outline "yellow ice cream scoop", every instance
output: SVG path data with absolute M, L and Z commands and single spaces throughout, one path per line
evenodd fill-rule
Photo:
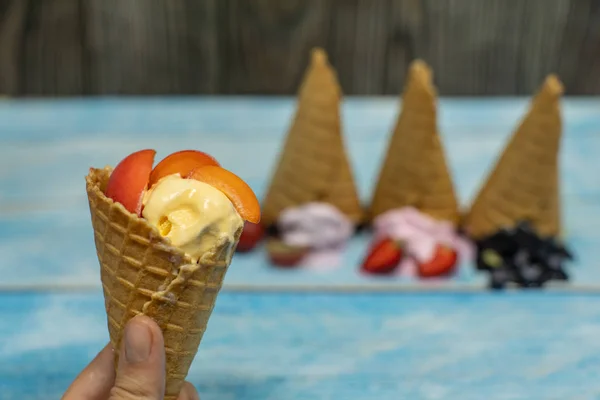
M 157 228 L 161 236 L 168 238 L 172 244 L 187 253 L 192 259 L 196 260 L 225 236 L 234 243 L 234 233 L 243 227 L 244 222 L 232 203 L 224 193 L 210 185 L 194 179 L 183 179 L 178 173 L 164 177 L 160 180 L 144 195 L 142 216 L 151 224 Z

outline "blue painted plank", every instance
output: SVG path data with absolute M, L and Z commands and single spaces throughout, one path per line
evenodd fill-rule
M 198 387 L 203 400 L 357 399 L 572 399 L 591 400 L 600 397 L 600 383 L 597 378 L 597 366 L 600 361 L 600 296 L 564 296 L 545 293 L 457 295 L 319 295 L 307 296 L 287 294 L 257 295 L 221 293 L 199 353 L 187 378 Z M 26 400 L 58 398 L 76 375 L 108 340 L 102 298 L 99 293 L 87 295 L 0 295 L 0 314 L 4 317 L 0 329 L 0 399 L 19 399 Z
M 99 166 L 114 164 L 127 154 L 142 147 L 158 148 L 160 158 L 181 148 L 201 148 L 215 154 L 228 168 L 240 173 L 261 196 L 268 181 L 293 110 L 294 101 L 288 100 L 151 100 L 141 101 L 101 100 L 49 102 L 0 102 L 0 211 L 20 205 L 34 206 L 40 197 L 55 206 L 82 195 L 81 180 L 90 165 Z M 440 123 L 450 164 L 461 200 L 468 204 L 523 112 L 526 104 L 524 100 L 441 100 Z M 362 198 L 368 201 L 398 107 L 397 100 L 351 100 L 345 102 L 344 126 L 351 159 Z M 600 100 L 580 101 L 565 101 L 565 130 L 562 166 L 564 194 L 599 197 L 600 179 L 594 172 L 600 164 L 595 156 L 600 150 L 600 112 Z
M 99 286 L 99 270 L 87 204 L 79 204 L 71 210 L 54 210 L 14 213 L 9 216 L 0 214 L 0 286 L 38 285 L 72 285 Z M 352 285 L 379 286 L 393 284 L 401 286 L 415 284 L 416 280 L 405 276 L 378 278 L 361 275 L 357 269 L 368 247 L 369 236 L 361 235 L 353 239 L 344 252 L 343 259 L 338 268 L 317 271 L 308 269 L 290 270 L 273 268 L 267 262 L 264 250 L 260 248 L 250 254 L 237 254 L 225 279 L 225 285 L 282 286 L 291 284 L 313 286 L 343 286 Z M 600 204 L 592 201 L 586 202 L 568 198 L 566 203 L 565 228 L 568 241 L 578 258 L 571 268 L 573 285 L 594 285 L 600 286 L 600 249 L 597 245 L 600 216 Z M 485 275 L 476 273 L 471 263 L 460 266 L 458 275 L 452 279 L 452 283 L 480 285 L 485 284 Z
M 144 141 L 132 139 L 124 136 L 116 142 L 78 138 L 70 142 L 9 145 L 3 145 L 0 151 L 0 212 L 11 207 L 33 207 L 41 202 L 47 202 L 55 207 L 60 207 L 62 202 L 85 196 L 83 189 L 83 179 L 90 166 L 114 165 L 129 153 L 144 147 L 159 149 L 157 160 L 179 149 L 200 148 L 209 152 L 219 159 L 223 165 L 237 173 L 249 183 L 259 196 L 263 195 L 275 165 L 282 139 L 239 138 L 235 133 L 222 134 L 217 137 L 206 134 L 198 134 L 196 138 L 181 137 L 172 134 L 169 139 L 159 138 L 149 138 Z M 459 197 L 464 206 L 468 205 L 485 178 L 504 144 L 508 133 L 479 137 L 480 131 L 469 137 L 446 138 L 446 150 Z M 600 166 L 597 156 L 600 152 L 600 135 L 572 135 L 565 137 L 561 156 L 562 188 L 564 194 L 600 198 L 600 178 L 594 173 Z M 371 138 L 348 140 L 348 148 L 360 195 L 364 202 L 369 202 L 385 149 L 388 132 L 383 131 L 377 135 L 373 134 Z M 280 137 L 273 132 L 273 137 Z
M 132 134 L 135 138 L 161 137 L 168 133 L 179 135 L 194 135 L 200 132 L 225 133 L 246 128 L 249 135 L 261 135 L 270 133 L 252 130 L 257 127 L 279 128 L 289 124 L 295 102 L 294 98 L 226 97 L 210 97 L 206 98 L 141 98 L 54 100 L 5 100 L 0 102 L 0 137 L 8 143 L 45 142 L 59 142 L 78 136 L 93 139 L 117 138 L 121 134 Z M 475 127 L 483 136 L 494 130 L 501 132 L 511 130 L 526 111 L 528 98 L 442 98 L 439 103 L 439 118 L 441 127 Z M 391 128 L 400 105 L 399 99 L 395 97 L 360 98 L 350 97 L 345 100 L 343 107 L 344 128 L 349 137 L 369 135 L 369 126 L 386 131 Z M 577 131 L 592 134 L 598 130 L 598 111 L 600 99 L 592 97 L 583 99 L 568 98 L 562 102 L 566 123 L 573 124 Z
M 114 164 L 125 155 L 142 147 L 153 147 L 159 150 L 158 158 L 181 148 L 202 148 L 214 154 L 225 165 L 245 178 L 262 198 L 294 107 L 293 99 L 270 99 L 250 98 L 206 99 L 114 99 L 47 101 L 0 101 L 0 281 L 2 285 L 69 283 L 98 286 L 98 271 L 88 214 L 83 177 L 90 165 Z M 596 172 L 600 165 L 596 154 L 600 154 L 600 99 L 582 100 L 569 99 L 564 102 L 565 125 L 564 146 L 562 155 L 563 185 L 567 238 L 579 255 L 573 281 L 578 284 L 600 284 L 600 250 L 594 245 L 599 239 L 596 227 L 600 225 L 600 178 Z M 459 194 L 464 204 L 468 203 L 500 150 L 526 109 L 528 99 L 442 99 L 440 106 L 440 126 Z M 399 106 L 396 98 L 348 99 L 344 106 L 344 126 L 351 159 L 362 198 L 368 201 L 391 128 Z M 359 237 L 349 246 L 341 269 L 325 273 L 280 271 L 267 267 L 263 252 L 237 257 L 226 280 L 226 284 L 281 285 L 292 283 L 311 285 L 378 285 L 392 283 L 400 285 L 414 283 L 407 279 L 375 280 L 360 276 L 355 270 L 367 246 L 366 237 Z M 485 279 L 464 265 L 455 282 L 481 284 Z

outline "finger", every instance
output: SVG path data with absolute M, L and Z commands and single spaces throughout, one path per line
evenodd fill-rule
M 109 397 L 109 393 L 114 383 L 115 375 L 112 346 L 108 343 L 79 375 L 64 394 L 61 400 L 104 400 Z
M 183 386 L 179 396 L 177 400 L 200 400 L 198 393 L 195 387 L 190 383 L 186 381 Z
M 165 381 L 165 355 L 163 338 L 161 330 L 153 320 L 144 316 L 138 316 L 131 319 L 127 325 L 123 337 L 115 383 L 108 400 L 162 400 L 164 395 Z

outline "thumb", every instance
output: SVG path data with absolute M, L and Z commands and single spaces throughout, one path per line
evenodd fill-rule
M 136 316 L 130 320 L 125 329 L 123 336 L 115 382 L 110 394 L 109 400 L 162 400 L 164 396 L 165 380 L 165 355 L 163 338 L 161 330 L 153 320 L 145 316 Z

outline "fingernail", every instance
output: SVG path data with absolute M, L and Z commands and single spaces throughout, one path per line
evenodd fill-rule
M 124 341 L 124 348 L 126 361 L 131 364 L 134 364 L 142 362 L 148 359 L 151 351 L 152 341 L 152 333 L 147 325 L 136 317 L 133 317 L 125 328 Z

